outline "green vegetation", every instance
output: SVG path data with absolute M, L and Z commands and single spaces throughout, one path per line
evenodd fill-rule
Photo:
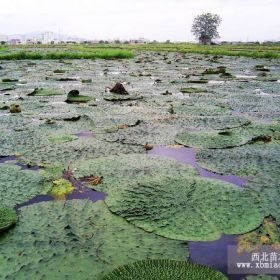
M 259 247 L 263 245 L 269 245 L 274 247 L 275 248 L 280 248 L 280 229 L 273 218 L 271 217 L 267 217 L 269 218 L 265 218 L 261 226 L 255 230 L 246 234 L 242 235 L 238 237 L 238 252 L 244 252 L 242 251 L 250 252 L 258 250 Z
M 258 58 L 280 58 L 280 44 L 264 45 L 266 44 L 261 45 L 257 44 L 253 45 L 246 44 L 234 45 L 216 45 L 206 46 L 197 44 L 189 43 L 153 43 L 149 44 L 127 45 L 105 45 L 102 47 L 118 47 L 122 49 L 133 49 L 149 51 L 157 51 L 155 52 L 164 51 L 172 52 L 193 53 L 198 53 L 208 55 L 214 55 L 218 56 L 222 55 L 229 56 L 240 56 Z
M 75 177 L 82 177 L 91 174 L 92 170 L 104 177 L 104 182 L 94 188 L 107 192 L 108 196 L 105 201 L 111 211 L 137 226 L 149 232 L 153 232 L 162 236 L 172 239 L 202 241 L 218 239 L 222 233 L 231 234 L 238 234 L 247 232 L 257 227 L 263 220 L 258 210 L 260 204 L 252 191 L 238 188 L 231 184 L 216 180 L 199 177 L 192 168 L 168 158 L 139 155 L 122 155 L 117 157 L 114 156 L 79 162 L 75 166 Z
M 251 140 L 250 135 L 241 135 L 242 129 L 235 129 L 237 130 L 213 131 L 190 131 L 177 134 L 176 138 L 176 142 L 185 146 L 197 148 L 217 149 L 228 148 L 239 146 L 243 145 L 247 143 Z
M 197 16 L 194 20 L 191 31 L 199 41 L 202 44 L 206 45 L 211 43 L 213 39 L 219 38 L 218 28 L 222 21 L 221 17 L 217 14 L 205 13 L 202 14 Z
M 134 57 L 133 52 L 127 50 L 113 49 L 115 48 L 109 49 L 98 49 L 94 48 L 90 49 L 82 49 L 78 51 L 70 47 L 63 51 L 58 50 L 50 51 L 44 51 L 44 49 L 40 49 L 39 47 L 37 51 L 25 50 L 14 50 L 16 51 L 11 50 L 0 53 L 0 60 L 42 60 L 63 59 L 93 59 L 97 58 L 106 59 L 124 59 Z
M 32 92 L 27 95 L 32 96 L 49 96 L 64 95 L 65 93 L 63 89 L 55 88 L 35 88 Z
M 57 199 L 65 199 L 65 195 L 69 194 L 73 192 L 74 188 L 73 184 L 69 181 L 65 179 L 61 178 L 61 179 L 53 181 L 53 186 L 50 192 L 50 194 L 56 198 Z
M 206 107 L 203 103 L 201 104 L 197 102 L 196 103 L 192 103 L 188 104 L 185 103 L 181 105 L 174 107 L 174 109 L 175 113 L 193 117 L 195 116 L 199 117 L 203 116 L 207 117 L 208 116 L 221 116 L 225 117 L 231 114 L 232 113 L 232 109 L 222 106 L 212 104 L 208 104 Z
M 193 87 L 190 87 L 186 88 L 182 88 L 180 91 L 183 93 L 190 93 L 188 94 L 193 93 L 200 93 L 207 92 L 209 91 L 205 88 Z
M 85 279 L 90 278 L 98 280 L 118 267 L 140 260 L 155 259 L 176 259 L 185 261 L 188 253 L 187 240 L 216 240 L 223 234 L 243 234 L 259 228 L 265 217 L 272 215 L 279 227 L 280 216 L 279 199 L 280 195 L 279 158 L 280 137 L 279 120 L 280 114 L 279 81 L 280 68 L 276 60 L 188 54 L 180 52 L 159 52 L 142 51 L 137 53 L 137 58 L 129 61 L 118 60 L 102 61 L 81 60 L 35 61 L 1 61 L 1 79 L 20 80 L 16 82 L 0 83 L 0 152 L 0 156 L 13 156 L 1 159 L 0 170 L 0 204 L 12 208 L 26 202 L 34 204 L 19 208 L 19 219 L 18 224 L 0 237 L 0 279 Z M 105 203 L 79 200 L 87 196 L 87 189 L 78 189 L 73 193 L 80 199 L 60 201 L 36 203 L 40 199 L 48 199 L 54 181 L 68 177 L 68 168 L 74 172 L 73 177 L 89 188 L 106 192 Z M 218 173 L 249 176 L 248 182 L 241 188 L 227 182 L 200 177 L 196 169 L 163 156 L 151 156 L 154 152 L 194 161 L 195 151 L 190 149 L 175 150 L 175 138 L 181 133 L 188 135 L 185 144 L 196 148 L 198 164 Z M 38 47 L 42 52 L 65 51 L 81 52 L 94 49 L 93 45 L 60 46 Z M 89 103 L 65 103 L 67 93 L 72 90 L 79 90 L 82 95 L 92 98 Z M 220 75 L 202 75 L 206 69 L 219 70 L 219 65 L 234 75 L 231 81 L 225 81 Z M 108 92 L 110 88 L 119 81 L 123 83 L 130 94 L 124 95 Z M 205 88 L 206 92 L 186 95 L 180 94 L 179 89 L 188 87 Z M 14 103 L 22 106 L 22 114 L 9 114 L 9 106 Z M 57 191 L 60 195 L 72 189 L 65 180 Z M 16 50 L 36 50 L 36 45 L 28 47 L 12 46 Z M 53 73 L 55 69 L 64 69 L 67 73 Z M 65 95 L 56 94 L 58 89 L 65 90 Z M 271 227 L 262 231 L 274 233 Z M 192 80 L 205 83 L 194 85 Z M 119 96 L 135 99 L 126 101 Z M 34 96 L 28 95 L 36 88 Z M 174 149 L 165 149 L 170 144 Z M 175 80 L 181 84 L 170 84 Z M 191 156 L 183 158 L 185 152 Z M 259 70 L 268 68 L 270 72 Z M 44 167 L 37 171 L 29 170 Z M 243 144 L 239 147 L 225 148 Z
M 215 150 L 207 149 L 199 150 L 197 154 L 197 159 L 200 164 L 204 167 L 210 170 L 214 170 L 217 172 L 224 174 L 234 174 L 242 176 L 253 176 L 262 173 L 267 173 L 275 171 L 279 168 L 280 163 L 280 159 L 276 156 L 279 148 L 279 144 L 275 143 L 270 143 L 264 144 L 248 144 L 244 146 L 238 147 L 231 149 L 219 149 Z
M 112 214 L 103 202 L 92 203 L 88 200 L 69 200 L 67 201 L 58 201 L 44 202 L 21 208 L 19 221 L 16 227 L 0 239 L 1 252 L 0 257 L 0 279 L 15 279 L 19 280 L 34 279 L 51 279 L 86 280 L 91 279 L 100 280 L 109 272 L 120 266 L 143 259 L 156 259 L 165 258 L 183 261 L 188 257 L 187 245 L 180 241 L 169 240 L 152 233 L 148 233 L 133 226 L 120 217 Z
M 0 171 L 1 175 L 0 186 L 0 194 L 1 192 L 0 200 L 0 204 L 9 207 L 14 207 L 17 205 L 27 201 L 35 196 L 39 194 L 47 193 L 52 185 L 47 183 L 47 179 L 46 182 L 42 173 L 40 172 L 25 170 L 21 170 L 20 166 L 16 166 L 11 164 L 0 164 Z
M 188 53 L 196 53 L 208 55 L 210 54 L 217 56 L 215 60 L 219 61 L 219 56 L 240 56 L 258 58 L 280 58 L 280 44 L 236 44 L 214 45 L 203 45 L 191 43 L 151 43 L 147 44 L 107 44 L 85 45 L 65 45 L 65 44 L 53 46 L 47 45 L 36 45 L 37 51 L 28 50 L 29 46 L 16 46 L 15 51 L 11 51 L 10 47 L 6 47 L 0 54 L 0 60 L 35 59 L 87 59 L 102 58 L 106 59 L 117 58 L 131 58 L 135 55 L 129 50 L 134 50 L 153 51 L 157 52 L 162 51 Z M 50 51 L 53 47 L 55 51 Z M 44 49 L 48 49 L 49 51 L 44 51 Z
M 279 144 L 271 142 L 273 143 L 264 143 L 248 144 L 244 146 L 230 149 L 208 150 L 202 150 L 198 152 L 197 157 L 200 164 L 210 170 L 225 174 L 235 174 L 249 176 L 253 176 L 245 186 L 245 188 L 251 190 L 257 194 L 260 202 L 259 207 L 263 217 L 272 216 L 276 219 L 277 224 L 280 224 L 279 196 L 280 196 L 279 157 L 277 156 L 279 152 Z
M 73 135 L 53 135 L 48 137 L 49 141 L 53 142 L 54 143 L 63 143 L 73 141 L 77 139 L 78 139 L 78 137 Z
M 88 102 L 93 99 L 93 98 L 89 96 L 81 95 L 80 94 L 78 90 L 72 90 L 68 93 L 66 101 L 68 103 L 84 103 Z
M 248 143 L 268 143 L 273 142 L 275 133 L 272 129 L 276 126 L 264 125 L 255 125 L 251 124 L 253 125 L 233 129 L 223 130 L 213 130 L 193 131 L 189 130 L 185 132 L 177 134 L 175 141 L 180 144 L 187 146 L 196 148 L 215 149 L 222 149 L 235 147 L 244 145 Z
M 143 260 L 131 264 L 125 265 L 116 269 L 104 277 L 102 280 L 153 280 L 151 279 L 160 280 L 169 280 L 173 279 L 180 280 L 196 280 L 200 279 L 215 280 L 225 280 L 228 278 L 221 273 L 209 267 L 184 261 L 166 260 Z
M 17 223 L 18 217 L 15 210 L 11 209 L 11 208 L 0 206 L 0 233 L 6 230 L 15 224 Z

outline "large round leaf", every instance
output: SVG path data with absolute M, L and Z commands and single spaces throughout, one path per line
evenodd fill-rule
M 7 207 L 0 206 L 0 233 L 6 230 L 12 226 L 17 222 L 18 218 L 15 210 L 11 209 Z
M 184 260 L 187 256 L 187 246 L 181 242 L 166 239 L 154 234 L 150 234 L 128 223 L 123 219 L 112 214 L 103 202 L 93 203 L 87 200 L 73 200 L 64 202 L 60 201 L 45 202 L 22 208 L 18 225 L 0 239 L 1 252 L 0 257 L 0 278 L 21 280 L 32 279 L 50 279 L 55 280 L 66 279 L 71 280 L 82 279 L 101 279 L 105 274 L 122 265 L 142 259 L 158 259 L 163 257 L 180 260 Z
M 104 177 L 104 183 L 94 187 L 108 193 L 106 203 L 111 211 L 123 217 L 133 224 L 146 230 L 169 238 L 183 240 L 214 240 L 219 238 L 223 233 L 236 234 L 247 232 L 257 227 L 263 221 L 259 209 L 259 202 L 252 191 L 239 188 L 231 184 L 216 180 L 199 177 L 192 168 L 168 158 L 160 157 L 152 157 L 145 155 L 124 155 L 117 157 L 109 157 L 83 162 L 77 165 L 76 176 L 91 174 Z
M 201 280 L 205 279 L 210 280 L 225 280 L 228 278 L 221 273 L 209 267 L 201 265 L 183 261 L 165 260 L 144 260 L 129 264 L 116 269 L 104 277 L 102 280 L 149 280 L 153 279 L 160 280 L 169 280 L 173 279 L 180 280 Z
M 28 170 L 23 170 L 18 166 L 10 164 L 0 164 L 0 172 L 1 176 L 0 185 L 0 190 L 1 194 L 0 199 L 0 204 L 11 207 L 13 207 L 26 201 L 38 194 L 46 193 L 50 189 L 51 185 L 46 184 L 45 178 L 41 172 Z

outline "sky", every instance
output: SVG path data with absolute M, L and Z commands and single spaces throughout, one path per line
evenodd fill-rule
M 74 35 L 87 39 L 130 39 L 142 37 L 152 40 L 192 41 L 194 37 L 190 31 L 193 20 L 196 15 L 206 12 L 217 13 L 222 17 L 223 21 L 219 29 L 221 40 L 237 41 L 270 40 L 280 40 L 280 0 L 117 0 L 10 0 L 0 0 L 1 7 L 0 12 L 0 34 L 8 35 L 42 31 L 51 31 L 62 34 Z

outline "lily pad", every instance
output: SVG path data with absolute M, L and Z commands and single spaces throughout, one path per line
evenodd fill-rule
M 187 83 L 202 84 L 207 84 L 209 81 L 206 79 L 190 79 L 186 81 L 188 82 Z
M 180 280 L 196 280 L 200 279 L 215 280 L 225 280 L 228 278 L 221 273 L 209 267 L 205 266 L 184 261 L 164 260 L 143 260 L 131 264 L 125 265 L 121 267 L 116 269 L 104 277 L 102 280 L 136 280 L 134 279 L 149 280 L 153 279 L 160 280 L 169 280 L 173 279 Z
M 252 191 L 237 188 L 233 185 L 220 181 L 198 177 L 192 168 L 167 158 L 131 155 L 117 157 L 110 157 L 77 163 L 75 175 L 80 177 L 91 174 L 103 176 L 104 180 L 102 184 L 94 187 L 109 194 L 105 201 L 111 211 L 123 217 L 135 225 L 149 232 L 154 232 L 168 238 L 182 240 L 192 240 L 201 241 L 218 239 L 223 233 L 230 234 L 238 234 L 250 231 L 258 226 L 263 221 L 259 209 L 259 202 Z
M 238 132 L 226 131 L 190 131 L 183 133 L 179 133 L 176 137 L 175 141 L 178 143 L 189 147 L 215 149 L 220 148 L 227 148 L 244 145 L 251 139 L 243 136 Z
M 76 162 L 73 169 L 74 169 L 75 177 L 83 177 L 93 175 L 103 176 L 104 180 L 109 184 L 116 182 L 129 181 L 134 178 L 140 178 L 147 175 L 151 176 L 155 176 L 159 174 L 174 174 L 174 176 L 187 175 L 196 175 L 197 173 L 195 169 L 190 166 L 181 164 L 175 160 L 167 157 L 152 156 L 148 156 L 144 154 L 130 154 L 128 155 L 114 156 L 100 157 L 95 159 L 83 160 Z M 98 186 L 107 191 L 107 185 L 102 184 Z
M 18 219 L 18 217 L 15 210 L 12 209 L 7 207 L 0 206 L 0 233 L 8 229 L 12 226 L 15 225 Z
M 78 279 L 85 280 L 89 278 L 99 280 L 107 273 L 122 265 L 147 258 L 158 259 L 164 256 L 171 259 L 183 260 L 188 256 L 186 245 L 179 241 L 169 240 L 156 235 L 147 233 L 129 224 L 125 220 L 110 213 L 104 203 L 100 201 L 95 203 L 87 200 L 72 200 L 67 202 L 61 201 L 44 202 L 21 208 L 19 224 L 0 240 L 1 251 L 0 260 L 0 278 L 21 280 L 30 279 L 65 279 L 74 280 Z
M 191 87 L 187 87 L 189 88 L 182 88 L 180 91 L 183 93 L 200 93 L 207 92 L 209 91 L 205 88 Z
M 279 164 L 277 168 L 272 168 L 270 172 L 266 172 L 261 173 L 257 176 L 249 181 L 245 186 L 246 188 L 250 189 L 255 192 L 259 195 L 259 199 L 262 201 L 260 205 L 260 210 L 265 217 L 269 216 L 273 216 L 276 220 L 277 224 L 280 225 L 280 212 L 279 205 L 280 187 L 280 183 Z
M 180 114 L 182 114 L 190 116 L 211 116 L 230 115 L 232 111 L 231 109 L 216 105 L 210 105 L 210 104 L 206 106 L 205 104 L 188 104 L 186 105 L 182 105 L 175 107 L 174 106 L 175 113 Z
M 0 200 L 0 204 L 9 207 L 13 207 L 26 201 L 30 199 L 38 194 L 46 193 L 50 189 L 51 185 L 48 185 L 44 180 L 42 173 L 37 171 L 22 170 L 19 166 L 8 164 L 0 164 L 0 174 L 1 172 L 0 189 L 1 195 Z
M 64 95 L 65 93 L 62 89 L 54 88 L 35 88 L 32 92 L 27 95 L 32 96 L 49 96 Z
M 271 126 L 260 125 L 252 126 L 225 130 L 191 131 L 189 131 L 177 134 L 175 141 L 180 144 L 187 146 L 196 148 L 219 149 L 230 148 L 244 145 L 251 142 L 256 142 L 260 141 L 267 142 L 271 142 L 274 136 L 274 132 L 271 128 Z
M 78 139 L 78 137 L 73 135 L 52 135 L 51 137 L 50 135 L 48 139 L 52 142 L 57 143 L 63 143 L 72 141 Z
M 269 173 L 274 170 L 275 171 L 279 170 L 280 164 L 280 160 L 278 156 L 276 156 L 279 152 L 280 145 L 275 143 L 271 143 L 269 144 L 248 144 L 244 146 L 231 149 L 207 150 L 202 150 L 198 151 L 197 155 L 197 159 L 200 165 L 210 170 L 225 174 L 233 174 L 241 176 L 250 176 L 265 173 Z
M 0 83 L 0 92 L 8 91 L 13 90 L 16 88 L 13 83 Z
M 139 95 L 131 95 L 121 94 L 117 94 L 111 93 L 113 94 L 108 94 L 104 96 L 104 100 L 109 101 L 114 101 L 112 102 L 119 101 L 129 101 L 143 99 L 143 96 Z
M 78 90 L 73 90 L 68 93 L 66 102 L 69 103 L 86 103 L 92 100 L 93 100 L 93 98 L 89 96 L 81 95 L 80 95 Z
M 255 175 L 244 187 L 253 191 L 258 195 L 261 202 L 259 205 L 260 211 L 264 217 L 270 215 L 274 217 L 279 225 L 280 223 L 280 214 L 279 205 L 280 185 L 279 186 L 280 179 L 279 173 L 280 163 L 278 155 L 280 144 L 269 143 L 271 144 L 251 144 L 231 149 L 217 150 L 203 150 L 198 152 L 197 157 L 200 164 L 208 169 L 221 173 L 228 174 L 233 174 L 249 176 Z

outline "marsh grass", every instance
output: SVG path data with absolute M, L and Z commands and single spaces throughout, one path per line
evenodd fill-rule
M 147 44 L 70 44 L 48 45 L 37 45 L 33 47 L 28 45 L 10 46 L 0 47 L 0 60 L 14 60 L 35 59 L 39 60 L 48 59 L 93 59 L 97 58 L 108 59 L 125 59 L 134 57 L 133 50 L 138 50 L 159 52 L 164 51 L 170 52 L 193 53 L 208 55 L 223 56 L 238 56 L 256 58 L 280 58 L 280 44 L 250 44 L 228 45 L 213 45 L 207 46 L 191 43 L 149 43 Z
M 37 51 L 21 49 L 20 48 L 15 50 L 11 50 L 8 52 L 4 52 L 0 53 L 0 60 L 45 60 L 68 59 L 93 59 L 97 58 L 106 59 L 126 59 L 134 57 L 133 52 L 129 50 L 113 49 L 90 49 L 82 50 L 84 49 L 77 50 L 69 48 L 69 50 L 62 50 L 56 49 L 48 51 L 38 48 Z
M 167 51 L 171 52 L 194 53 L 198 53 L 208 55 L 215 55 L 236 56 L 240 56 L 256 58 L 280 58 L 280 44 L 262 45 L 255 44 L 255 45 L 244 44 L 240 45 L 221 45 L 205 46 L 197 44 L 187 43 L 168 43 L 170 44 L 162 43 L 152 43 L 150 44 L 126 45 L 114 45 L 115 48 L 118 47 L 122 49 L 131 49 L 151 51 Z M 107 45 L 102 45 L 104 49 Z

